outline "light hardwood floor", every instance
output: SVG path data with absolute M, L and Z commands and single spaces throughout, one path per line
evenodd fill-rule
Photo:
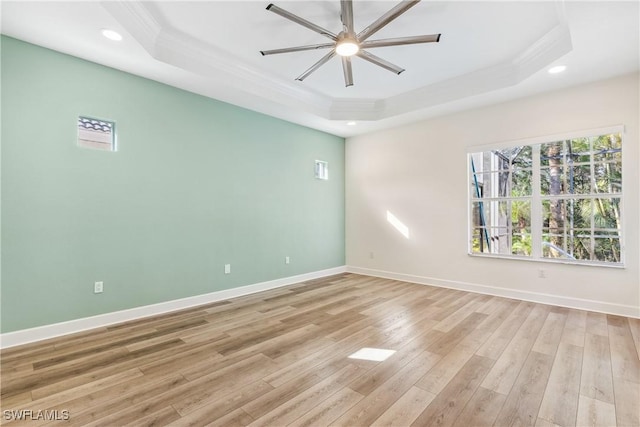
M 512 426 L 640 426 L 640 320 L 350 274 L 343 274 L 157 317 L 150 318 L 11 349 L 1 352 L 3 425 L 25 425 L 8 418 L 22 410 L 31 411 L 31 418 L 70 417 L 67 421 L 30 420 L 27 425 L 58 424 L 116 426 L 122 425 L 305 426 Z M 381 362 L 354 359 L 347 357 L 363 347 L 396 350 L 392 356 Z

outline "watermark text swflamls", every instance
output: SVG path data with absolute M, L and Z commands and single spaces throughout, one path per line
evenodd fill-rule
M 21 409 L 19 410 L 3 410 L 3 417 L 5 421 L 18 421 L 22 420 L 29 421 L 63 421 L 71 419 L 69 410 L 39 410 Z

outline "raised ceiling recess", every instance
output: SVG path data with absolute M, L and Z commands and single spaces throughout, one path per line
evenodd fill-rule
M 355 34 L 359 47 L 377 40 L 394 39 L 423 34 L 444 34 L 439 42 L 426 45 L 398 45 L 364 49 L 406 69 L 398 76 L 371 62 L 352 57 L 354 86 L 345 87 L 343 63 L 336 59 L 328 61 L 303 82 L 293 79 L 336 47 L 337 41 L 265 9 L 271 0 L 212 0 L 190 1 L 159 0 L 57 1 L 3 1 L 0 19 L 3 34 L 296 123 L 343 136 L 369 132 L 427 118 L 637 71 L 640 63 L 640 3 L 636 1 L 452 1 L 426 0 L 398 5 L 399 0 L 353 1 L 350 6 L 335 0 L 273 1 L 291 14 L 305 19 L 337 36 Z M 364 41 L 357 36 L 390 12 L 413 5 Z M 309 50 L 288 54 L 261 56 L 259 50 L 323 44 L 328 44 L 327 50 Z M 124 38 L 117 43 L 104 38 L 100 29 L 115 29 Z M 546 70 L 556 65 L 566 65 L 565 73 L 550 75 Z M 349 121 L 357 121 L 357 126 L 346 126 Z M 347 30 L 352 18 L 354 31 Z

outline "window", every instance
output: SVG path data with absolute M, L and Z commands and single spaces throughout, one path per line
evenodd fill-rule
M 110 121 L 82 116 L 79 116 L 77 121 L 78 133 L 78 145 L 82 147 L 108 151 L 115 151 L 116 147 L 115 142 L 115 123 Z
M 324 180 L 328 180 L 328 162 L 319 160 L 315 160 L 315 177 L 318 179 Z
M 503 147 L 469 154 L 470 184 L 470 253 L 475 254 L 578 263 L 623 265 L 622 222 L 622 129 L 610 129 L 581 136 L 534 141 L 534 143 Z

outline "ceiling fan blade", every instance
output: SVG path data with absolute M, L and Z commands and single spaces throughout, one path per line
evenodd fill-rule
M 381 67 L 397 74 L 401 73 L 406 70 L 397 66 L 381 58 L 366 51 L 360 50 L 357 54 L 357 56 L 370 62 Z
M 259 51 L 263 56 L 277 54 L 295 52 L 311 50 L 315 50 L 329 48 L 333 48 L 335 45 L 335 43 L 327 43 L 325 44 L 319 44 L 302 46 L 287 48 L 269 50 Z
M 434 34 L 432 35 L 413 36 L 367 41 L 361 43 L 360 47 L 364 49 L 367 48 L 373 48 L 382 47 L 403 45 L 424 43 L 439 42 L 441 34 Z
M 421 0 L 404 0 L 375 21 L 357 35 L 357 39 L 361 42 L 363 42 L 375 33 L 409 9 L 417 4 Z
M 353 12 L 353 7 L 352 0 L 341 0 L 341 19 L 346 32 L 350 34 L 354 33 Z
M 337 35 L 323 28 L 287 11 L 273 4 L 269 4 L 266 9 L 279 15 L 311 30 L 331 39 L 335 41 L 337 39 Z
M 353 76 L 352 71 L 351 58 L 346 56 L 342 56 L 342 63 L 344 74 L 345 83 L 345 87 L 353 86 Z
M 331 59 L 336 55 L 335 50 L 333 50 L 330 52 L 322 58 L 311 67 L 298 77 L 295 80 L 302 81 L 319 68 Z

